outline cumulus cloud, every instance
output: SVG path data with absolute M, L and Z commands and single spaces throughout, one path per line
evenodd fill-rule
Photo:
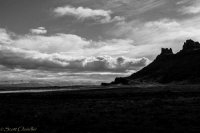
M 89 70 L 100 71 L 104 70 L 108 71 L 125 72 L 129 70 L 135 70 L 135 71 L 145 66 L 149 63 L 149 60 L 146 58 L 134 59 L 123 57 L 118 57 L 114 58 L 109 56 L 98 56 L 100 57 L 96 57 L 88 58 L 84 59 L 83 64 L 84 67 Z
M 109 72 L 125 72 L 131 70 L 137 70 L 145 66 L 150 62 L 147 58 L 134 59 L 123 57 L 118 57 L 114 58 L 109 56 L 87 57 L 75 57 L 77 58 L 66 56 L 67 55 L 55 54 L 46 54 L 34 51 L 29 51 L 18 48 L 11 47 L 7 46 L 0 46 L 0 65 L 5 66 L 9 68 L 16 69 L 16 68 L 21 69 L 28 69 L 45 70 L 62 72 L 67 71 L 72 72 L 72 71 L 76 72 L 80 71 L 81 72 L 85 71 L 104 72 L 108 71 Z
M 14 47 L 29 50 L 40 51 L 38 52 L 50 54 L 55 53 L 61 53 L 66 55 L 75 56 L 73 57 L 86 56 L 84 57 L 92 56 L 107 55 L 115 57 L 123 55 L 126 56 L 131 57 L 127 55 L 130 51 L 131 50 L 135 49 L 134 41 L 130 39 L 118 39 L 104 40 L 96 41 L 88 40 L 79 36 L 71 34 L 64 34 L 58 33 L 60 34 L 48 35 L 50 36 L 44 35 L 34 35 L 30 34 L 23 36 L 15 36 L 16 39 L 11 39 L 12 43 L 9 43 Z
M 129 71 L 136 71 L 145 66 L 150 62 L 147 58 L 137 58 L 123 57 L 121 56 L 122 52 L 127 53 L 130 48 L 134 48 L 132 40 L 128 40 L 116 39 L 96 42 L 82 38 L 76 35 L 68 34 L 56 34 L 51 36 L 39 35 L 33 35 L 29 34 L 24 36 L 19 36 L 15 35 L 12 40 L 10 33 L 9 35 L 6 30 L 2 30 L 6 37 L 7 41 L 9 45 L 0 44 L 0 65 L 10 69 L 38 70 L 48 71 L 55 72 L 84 72 L 88 71 L 95 72 L 110 72 L 117 73 L 115 72 L 125 73 Z M 107 56 L 101 56 L 105 54 Z
M 12 41 L 12 40 L 8 32 L 4 29 L 0 28 L 0 44 L 2 45 L 6 44 L 10 44 Z
M 87 19 L 93 19 L 101 22 L 102 23 L 109 23 L 119 21 L 124 21 L 124 18 L 119 16 L 115 16 L 113 17 L 111 16 L 112 12 L 113 11 L 107 10 L 97 9 L 93 9 L 81 7 L 76 8 L 71 6 L 67 6 L 63 7 L 58 7 L 54 9 L 54 14 L 55 12 L 57 16 L 73 16 L 77 18 L 78 19 L 84 20 Z
M 13 45 L 16 47 L 25 49 L 29 50 L 33 50 L 38 51 L 45 53 L 51 53 L 68 52 L 74 50 L 79 50 L 84 47 L 88 45 L 89 45 L 90 41 L 88 41 L 85 39 L 79 36 L 71 34 L 56 34 L 51 36 L 37 35 L 29 35 L 23 36 L 14 41 Z
M 30 29 L 30 32 L 33 34 L 46 34 L 47 33 L 47 29 L 46 31 L 45 27 L 39 27 L 35 29 Z

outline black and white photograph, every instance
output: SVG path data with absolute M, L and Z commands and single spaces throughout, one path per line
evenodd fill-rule
M 118 133 L 189 133 L 200 132 L 200 0 L 0 0 L 0 133 Z

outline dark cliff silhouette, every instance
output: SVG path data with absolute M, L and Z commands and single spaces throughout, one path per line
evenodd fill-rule
M 108 83 L 102 83 L 102 85 L 122 84 L 124 85 L 146 83 L 160 83 L 164 84 L 169 83 L 200 83 L 200 43 L 198 42 L 194 42 L 194 41 L 190 39 L 185 42 L 181 51 L 175 54 L 172 51 L 172 49 L 164 48 L 161 49 L 161 54 L 157 56 L 155 60 L 152 63 L 145 67 L 141 70 L 133 74 L 128 77 L 122 77 L 116 78 L 113 82 L 106 84 Z

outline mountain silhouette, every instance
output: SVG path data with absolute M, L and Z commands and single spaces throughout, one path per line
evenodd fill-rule
M 160 83 L 164 84 L 171 83 L 200 83 L 200 43 L 194 41 L 190 39 L 185 42 L 183 46 L 183 49 L 178 52 L 179 53 L 174 54 L 171 48 L 170 49 L 166 48 L 162 48 L 161 50 L 161 54 L 157 56 L 155 60 L 147 66 L 145 67 L 141 70 L 127 77 L 120 77 L 116 78 L 113 82 L 106 84 L 108 83 L 102 83 L 102 85 L 110 85 L 119 84 L 128 85 L 144 83 Z

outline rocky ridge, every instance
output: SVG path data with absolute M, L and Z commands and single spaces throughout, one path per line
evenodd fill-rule
M 182 49 L 178 53 L 174 54 L 171 48 L 162 48 L 160 53 L 153 62 L 139 71 L 127 77 L 117 77 L 113 82 L 109 83 L 102 83 L 103 86 L 110 85 L 118 85 L 116 84 L 128 85 L 146 83 L 159 83 L 163 84 L 172 83 L 200 83 L 200 43 L 189 39 L 184 44 Z

